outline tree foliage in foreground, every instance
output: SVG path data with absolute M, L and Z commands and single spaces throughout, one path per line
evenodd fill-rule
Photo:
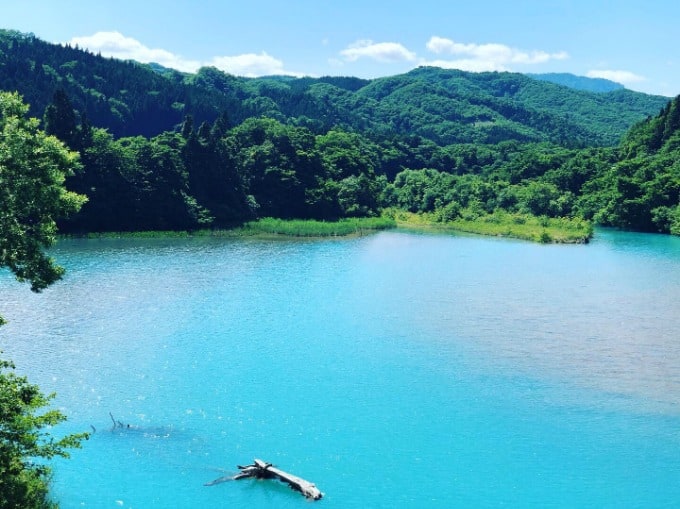
M 51 471 L 46 461 L 56 456 L 68 457 L 67 449 L 80 446 L 80 441 L 87 435 L 81 434 L 67 436 L 57 440 L 51 435 L 51 428 L 65 421 L 66 417 L 57 410 L 42 410 L 50 405 L 54 395 L 45 396 L 36 385 L 29 383 L 26 377 L 19 376 L 14 373 L 14 366 L 11 362 L 0 359 L 0 508 L 25 509 L 58 507 L 50 500 L 48 490 Z
M 65 178 L 79 168 L 77 153 L 66 150 L 60 141 L 38 129 L 39 120 L 25 117 L 28 108 L 16 93 L 0 93 L 0 203 L 2 208 L 0 215 L 0 266 L 6 266 L 14 273 L 19 281 L 30 281 L 32 290 L 40 291 L 60 278 L 63 272 L 42 250 L 54 242 L 57 230 L 55 219 L 76 212 L 85 201 L 84 197 L 65 189 L 64 184 Z
M 78 168 L 78 154 L 68 151 L 58 139 L 38 130 L 38 120 L 26 117 L 28 108 L 16 93 L 0 93 L 0 267 L 8 267 L 19 281 L 29 282 L 33 291 L 39 292 L 60 278 L 64 272 L 43 251 L 55 241 L 56 218 L 78 211 L 85 198 L 64 189 L 64 179 Z M 56 507 L 47 494 L 50 471 L 47 461 L 56 456 L 68 457 L 67 448 L 78 447 L 85 434 L 70 435 L 57 440 L 51 433 L 51 428 L 67 419 L 60 411 L 47 409 L 54 395 L 47 396 L 25 378 L 14 373 L 14 365 L 9 361 L 0 359 L 0 508 L 25 509 Z

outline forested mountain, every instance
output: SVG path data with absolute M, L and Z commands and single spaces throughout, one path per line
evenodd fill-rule
M 526 74 L 528 76 L 541 81 L 546 81 L 571 88 L 579 90 L 602 93 L 611 92 L 624 89 L 625 87 L 619 83 L 603 78 L 592 78 L 579 76 L 569 73 L 547 73 L 543 74 Z
M 31 114 L 40 117 L 57 89 L 63 89 L 76 110 L 93 125 L 105 127 L 115 136 L 152 135 L 175 129 L 189 113 L 196 123 L 212 122 L 225 111 L 233 125 L 251 117 L 267 116 L 283 122 L 307 127 L 318 134 L 335 127 L 363 132 L 372 136 L 417 135 L 441 145 L 456 143 L 496 143 L 509 140 L 540 142 L 548 141 L 571 146 L 615 145 L 631 125 L 662 108 L 668 99 L 624 90 L 598 94 L 565 88 L 515 73 L 475 73 L 434 68 L 420 68 L 402 75 L 369 80 L 347 77 L 302 78 L 276 77 L 251 79 L 232 76 L 213 68 L 204 68 L 195 74 L 185 74 L 158 66 L 107 59 L 79 49 L 47 43 L 29 34 L 0 30 L 0 90 L 18 90 L 31 107 Z
M 108 128 L 115 136 L 136 135 L 154 135 L 173 128 L 181 121 L 189 110 L 197 120 L 213 119 L 230 106 L 225 97 L 199 87 L 193 87 L 184 83 L 184 75 L 175 71 L 161 75 L 147 65 L 104 58 L 79 49 L 46 43 L 29 34 L 22 34 L 12 31 L 0 31 L 0 90 L 19 91 L 30 107 L 30 114 L 40 118 L 57 90 L 64 90 L 78 112 L 86 117 L 91 124 Z
M 659 115 L 637 124 L 628 132 L 620 146 L 617 163 L 607 168 L 584 189 L 595 210 L 594 219 L 599 223 L 634 230 L 668 232 L 680 236 L 680 95 L 664 107 Z
M 0 89 L 19 92 L 32 107 L 31 114 L 43 120 L 43 127 L 80 154 L 82 170 L 67 180 L 67 187 L 89 198 L 78 215 L 60 224 L 62 232 L 192 229 L 223 227 L 262 217 L 332 219 L 355 216 L 376 216 L 389 207 L 424 214 L 436 221 L 497 221 L 499 211 L 518 224 L 528 216 L 590 220 L 603 225 L 680 234 L 679 190 L 680 110 L 679 102 L 620 89 L 595 94 L 513 73 L 474 73 L 421 67 L 403 75 L 370 80 L 347 77 L 302 78 L 278 77 L 251 79 L 236 77 L 208 67 L 189 75 L 159 66 L 108 59 L 74 48 L 45 43 L 30 35 L 0 30 Z

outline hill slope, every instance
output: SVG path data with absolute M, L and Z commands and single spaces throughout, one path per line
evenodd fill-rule
M 546 81 L 571 88 L 579 90 L 601 93 L 610 92 L 626 88 L 619 83 L 602 78 L 592 78 L 579 76 L 569 73 L 546 73 L 544 74 L 528 74 L 526 75 L 538 80 Z
M 377 108 L 377 115 L 396 114 L 408 124 L 403 130 L 412 130 L 441 144 L 460 142 L 494 143 L 510 139 L 522 141 L 549 141 L 569 145 L 614 145 L 630 126 L 651 113 L 656 113 L 669 99 L 624 90 L 601 94 L 568 89 L 551 83 L 534 80 L 520 74 L 510 73 L 478 73 L 432 68 L 419 68 L 405 75 L 375 80 L 356 93 L 381 101 L 381 107 Z
M 369 80 L 347 77 L 302 78 L 272 77 L 253 79 L 236 77 L 207 67 L 194 74 L 186 74 L 156 66 L 109 59 L 75 48 L 47 43 L 29 34 L 0 29 L 0 89 L 20 92 L 31 106 L 31 114 L 40 117 L 58 89 L 63 89 L 78 112 L 86 115 L 90 124 L 108 128 L 115 136 L 154 135 L 177 128 L 187 114 L 192 115 L 197 126 L 204 121 L 212 121 L 225 112 L 233 125 L 251 117 L 268 116 L 283 122 L 307 127 L 320 134 L 336 126 L 379 137 L 408 136 L 417 135 L 441 145 L 456 143 L 495 143 L 506 140 L 529 141 L 549 141 L 571 146 L 615 145 L 631 125 L 659 111 L 668 99 L 619 89 L 605 94 L 575 90 L 514 73 L 472 73 L 434 68 L 420 68 L 402 75 Z

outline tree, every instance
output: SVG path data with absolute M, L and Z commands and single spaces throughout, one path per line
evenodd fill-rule
M 237 127 L 231 130 L 226 139 L 233 156 L 233 163 L 242 177 L 244 186 L 257 204 L 259 217 L 300 218 L 310 217 L 318 197 L 316 177 L 322 173 L 322 163 L 315 145 L 316 140 L 313 134 L 307 128 L 284 125 L 272 118 L 248 119 Z
M 0 216 L 0 266 L 7 266 L 20 282 L 30 281 L 32 291 L 40 291 L 59 279 L 63 273 L 63 269 L 55 265 L 42 249 L 49 246 L 55 241 L 56 229 L 55 218 L 76 212 L 87 199 L 62 187 L 66 176 L 72 173 L 78 166 L 78 154 L 67 150 L 59 140 L 38 130 L 38 119 L 24 117 L 28 110 L 17 93 L 0 93 L 0 202 L 2 209 Z
M 47 134 L 53 135 L 65 143 L 72 149 L 77 149 L 76 144 L 77 136 L 78 132 L 76 116 L 72 105 L 68 97 L 63 89 L 58 89 L 53 96 L 52 103 L 45 109 L 44 118 L 44 129 Z
M 85 201 L 84 197 L 68 191 L 63 186 L 66 175 L 72 173 L 78 166 L 77 154 L 69 151 L 60 141 L 38 129 L 38 120 L 26 117 L 28 108 L 17 93 L 0 93 L 0 267 L 8 267 L 20 281 L 30 282 L 32 291 L 39 292 L 60 278 L 64 272 L 43 251 L 55 241 L 57 217 L 77 211 Z M 53 396 L 44 396 L 37 386 L 28 383 L 27 378 L 13 374 L 14 364 L 0 359 L 0 508 L 43 508 L 56 506 L 48 498 L 49 466 L 43 462 L 55 456 L 68 456 L 67 449 L 78 446 L 86 434 L 70 435 L 58 440 L 50 435 L 49 428 L 65 420 L 65 416 L 55 409 L 39 414 L 40 410 L 48 405 Z
M 61 229 L 72 232 L 117 231 L 134 229 L 134 207 L 129 206 L 134 200 L 134 186 L 129 176 L 134 174 L 134 154 L 104 129 L 94 128 L 91 134 L 91 146 L 82 151 L 81 157 L 85 170 L 67 179 L 67 184 L 73 189 L 88 196 L 89 200 L 83 207 L 81 212 L 69 220 L 60 222 Z
M 130 228 L 138 230 L 194 229 L 201 223 L 201 213 L 207 216 L 208 212 L 200 208 L 189 194 L 188 176 L 181 158 L 180 148 L 185 141 L 179 134 L 166 133 L 149 140 L 142 137 L 124 138 L 117 142 L 132 154 L 133 159 L 132 170 L 126 178 L 132 185 L 132 202 L 129 207 L 133 213 Z
M 59 410 L 50 410 L 42 414 L 38 414 L 41 408 L 48 406 L 54 395 L 43 396 L 38 386 L 29 383 L 26 377 L 18 376 L 13 372 L 14 366 L 11 362 L 0 359 L 0 508 L 47 508 L 58 507 L 48 498 L 48 484 L 50 469 L 43 461 L 57 456 L 68 457 L 67 449 L 79 446 L 86 434 L 73 434 L 57 440 L 50 436 L 47 430 L 67 419 Z

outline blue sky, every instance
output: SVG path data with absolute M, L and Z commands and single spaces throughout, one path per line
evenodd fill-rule
M 192 0 L 121 0 L 101 2 L 94 0 L 24 0 L 3 2 L 0 27 L 31 33 L 49 42 L 74 44 L 108 56 L 150 61 L 191 72 L 207 64 L 237 75 L 252 76 L 279 74 L 319 76 L 338 75 L 372 78 L 402 73 L 421 65 L 434 65 L 474 71 L 567 72 L 583 76 L 605 77 L 642 92 L 672 96 L 680 95 L 680 29 L 680 3 L 676 0 L 542 0 L 418 0 L 414 1 L 326 0 Z

